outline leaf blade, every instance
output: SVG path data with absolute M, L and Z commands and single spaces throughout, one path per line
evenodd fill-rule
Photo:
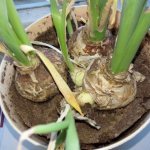
M 68 114 L 70 119 L 69 120 L 69 126 L 67 130 L 66 139 L 65 149 L 68 150 L 80 150 L 79 138 L 78 137 L 77 131 L 75 125 L 75 121 L 73 117 L 72 113 L 70 110 L 69 114 Z
M 26 33 L 25 32 L 24 28 L 23 27 L 18 14 L 14 5 L 13 1 L 11 0 L 6 0 L 8 13 L 8 17 L 13 29 L 15 32 L 19 40 L 20 39 L 22 43 L 22 44 L 31 45 Z
M 123 4 L 123 8 L 121 17 L 121 21 L 119 29 L 119 31 L 116 44 L 111 62 L 111 69 L 114 74 L 121 72 L 119 71 L 120 65 L 123 59 L 123 58 L 126 54 L 127 50 L 126 51 L 126 46 L 130 40 L 138 22 L 141 14 L 145 5 L 146 1 L 147 0 L 139 0 L 141 1 L 133 0 L 124 0 Z
M 76 110 L 82 115 L 83 115 L 83 114 L 79 105 L 77 102 L 77 101 L 74 95 L 69 87 L 61 76 L 55 68 L 48 58 L 44 56 L 44 54 L 39 51 L 36 51 L 36 52 L 49 71 L 51 74 L 54 80 L 62 94 L 67 102 Z

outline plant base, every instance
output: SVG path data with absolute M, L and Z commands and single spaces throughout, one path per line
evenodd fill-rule
M 46 101 L 48 97 L 52 97 L 59 93 L 59 91 L 52 77 L 47 70 L 46 70 L 44 65 L 42 64 L 40 64 L 34 71 L 34 80 L 33 80 L 29 74 L 23 75 L 16 71 L 15 82 L 16 89 L 17 89 L 21 96 L 35 102 L 39 102 Z M 66 68 L 62 58 L 62 56 L 53 50 L 42 48 L 42 50 L 48 58 L 52 61 L 56 68 L 62 76 L 65 80 L 66 78 Z M 37 81 L 34 81 L 35 79 Z

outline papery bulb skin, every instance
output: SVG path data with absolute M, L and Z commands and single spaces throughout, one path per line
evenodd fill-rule
M 22 73 L 22 70 L 20 73 L 20 70 L 17 70 L 15 76 L 15 86 L 19 94 L 23 97 L 29 100 L 36 102 L 41 102 L 45 101 L 50 97 L 52 97 L 59 93 L 59 90 L 52 77 L 45 67 L 43 63 L 40 63 L 38 67 L 33 70 L 32 69 L 32 74 L 30 73 Z M 47 50 L 47 48 L 44 52 L 45 54 L 50 60 L 54 65 L 58 71 L 62 76 L 66 81 L 67 75 L 66 66 L 61 55 L 56 52 L 57 51 L 51 50 Z
M 122 73 L 116 75 L 112 74 L 110 70 L 108 69 L 109 67 L 108 62 L 106 58 L 102 57 L 103 58 L 96 59 L 90 67 L 85 74 L 84 80 L 83 83 L 83 89 L 81 90 L 85 91 L 91 95 L 97 108 L 101 110 L 106 109 L 113 109 L 123 107 L 125 106 L 134 100 L 136 95 L 137 89 L 137 82 L 141 82 L 144 80 L 144 76 L 141 74 L 130 69 L 128 72 Z

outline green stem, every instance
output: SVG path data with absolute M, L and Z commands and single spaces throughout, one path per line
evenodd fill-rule
M 95 41 L 101 41 L 105 38 L 105 34 L 104 29 L 102 32 L 98 31 L 99 25 L 101 20 L 102 14 L 104 8 L 106 3 L 107 3 L 107 0 L 94 0 L 94 3 L 93 0 L 89 0 L 88 2 L 89 8 L 89 32 L 90 40 L 94 42 Z
M 58 38 L 62 52 L 64 60 L 66 63 L 70 71 L 73 71 L 74 70 L 74 66 L 70 60 L 70 57 L 68 53 L 68 50 L 66 42 L 66 16 L 67 18 L 66 13 L 67 4 L 68 4 L 67 0 L 64 0 L 63 5 L 62 12 L 58 12 L 60 11 L 58 10 L 56 0 L 50 0 L 51 4 L 51 12 L 53 20 L 56 30 L 58 37 Z
M 51 132 L 58 131 L 62 130 L 67 128 L 69 124 L 69 122 L 70 121 L 66 120 L 61 122 L 52 123 L 45 125 L 39 125 L 34 127 L 34 133 L 37 134 L 47 134 Z
M 80 147 L 79 140 L 75 124 L 75 120 L 74 119 L 71 110 L 68 114 L 69 122 L 69 126 L 67 130 L 66 138 L 66 142 L 65 146 L 66 144 L 65 149 L 68 150 L 80 150 Z

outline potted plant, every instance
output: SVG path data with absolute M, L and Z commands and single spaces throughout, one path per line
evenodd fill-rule
M 88 148 L 86 149 L 98 147 L 103 143 L 111 141 L 125 131 L 130 127 L 145 114 L 149 108 L 145 106 L 148 102 L 142 97 L 148 97 L 147 93 L 142 92 L 141 89 L 146 87 L 147 84 L 145 82 L 149 80 L 147 69 L 139 68 L 141 60 L 144 60 L 147 66 L 149 62 L 147 58 L 142 57 L 143 53 L 143 49 L 140 55 L 135 57 L 134 66 L 138 71 L 133 71 L 131 64 L 133 58 L 137 50 L 149 27 L 149 12 L 146 6 L 146 1 L 140 1 L 140 2 L 125 0 L 124 2 L 121 19 L 121 22 L 115 46 L 113 47 L 113 51 L 106 55 L 99 55 L 91 60 L 87 59 L 84 65 L 81 65 L 81 63 L 78 59 L 73 61 L 77 66 L 82 68 L 83 72 L 80 84 L 76 84 L 75 88 L 73 89 L 76 93 L 76 98 L 81 106 L 84 113 L 88 116 L 88 120 L 91 119 L 90 121 L 94 121 L 101 126 L 100 130 L 91 127 L 84 122 L 80 121 L 76 123 L 77 128 L 82 148 Z M 66 13 L 62 14 L 64 18 L 60 21 L 60 17 L 59 12 L 56 7 L 56 1 L 52 1 L 53 8 L 52 13 L 53 19 L 57 32 L 63 56 L 68 67 L 72 71 L 69 66 L 73 62 L 71 62 L 68 54 L 67 47 L 65 41 L 61 42 L 62 38 L 66 39 L 63 29 L 65 30 Z M 38 127 L 33 128 L 36 130 L 30 130 L 29 135 L 32 133 L 44 133 L 57 130 L 51 130 L 52 125 L 63 133 L 64 127 L 68 131 L 71 124 L 67 123 L 67 119 L 68 120 L 74 124 L 73 118 L 69 110 L 69 114 L 65 113 L 66 119 L 60 123 L 46 125 L 42 130 Z M 47 105 L 51 106 L 55 104 L 61 102 L 55 99 L 48 100 L 51 102 L 44 103 L 40 103 L 39 107 L 35 106 L 38 108 L 43 104 L 45 109 Z M 58 29 L 56 21 L 59 20 L 60 28 L 62 23 L 64 27 L 60 29 L 59 32 L 62 32 L 62 35 L 58 34 Z M 62 12 L 66 11 L 67 6 L 69 5 L 68 1 L 64 1 Z M 138 130 L 125 139 L 129 139 L 143 128 L 145 126 L 141 126 Z M 66 126 L 61 128 L 57 128 L 57 124 L 65 124 L 66 122 Z M 41 120 L 42 118 L 46 119 L 50 116 L 46 114 L 42 114 Z M 20 104 L 27 107 L 25 104 L 27 100 L 22 100 Z M 32 126 L 32 123 L 26 120 L 26 125 Z M 43 121 L 39 122 L 34 124 L 45 123 L 50 120 Z M 51 116 L 53 112 L 58 110 L 52 109 Z M 77 111 L 81 112 L 76 105 Z M 75 131 L 74 125 L 72 126 L 73 131 Z M 144 81 L 138 84 L 137 81 Z M 133 18 L 135 22 L 131 24 Z M 29 47 L 25 47 L 31 50 L 31 46 Z M 7 96 L 2 98 L 7 100 Z M 130 30 L 125 31 L 126 27 Z M 59 95 L 56 96 L 60 96 L 59 100 L 63 98 Z M 127 15 L 132 14 L 130 18 Z M 16 95 L 13 95 L 13 98 L 16 98 Z M 25 116 L 23 113 L 19 116 Z M 74 134 L 77 140 L 76 132 Z M 29 118 L 21 118 L 25 120 Z M 56 82 L 59 88 L 59 85 L 56 80 Z M 148 120 L 147 121 L 143 124 L 147 124 Z M 33 104 L 31 101 L 29 105 Z M 78 146 L 78 139 L 76 143 Z M 62 136 L 67 138 L 67 133 L 66 136 Z M 74 106 L 72 102 L 70 104 Z M 59 116 L 55 116 L 56 119 Z M 36 128 L 39 128 L 38 132 Z M 138 72 L 140 69 L 141 73 Z M 56 18 L 59 19 L 55 21 Z M 17 100 L 17 105 L 19 102 Z M 41 58 L 44 63 L 44 60 Z M 111 144 L 111 148 L 113 147 Z

